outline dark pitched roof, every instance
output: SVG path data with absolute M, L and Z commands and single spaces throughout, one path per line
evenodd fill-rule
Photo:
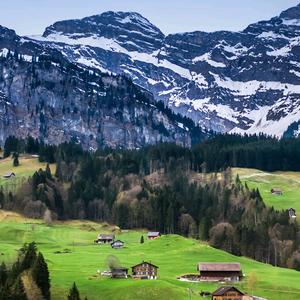
M 133 268 L 141 265 L 145 263 L 146 264 L 150 265 L 156 268 L 160 268 L 159 267 L 151 263 L 144 261 L 140 263 L 133 266 L 131 267 Z
M 199 263 L 198 266 L 198 271 L 241 271 L 241 268 L 240 263 Z
M 241 295 L 245 295 L 245 294 L 233 286 L 224 286 L 219 288 L 214 292 L 211 294 L 214 296 L 221 296 L 225 294 L 227 292 L 233 289 L 234 290 L 241 294 Z
M 98 237 L 98 239 L 113 239 L 116 237 L 112 234 L 99 234 Z
M 120 240 L 116 240 L 112 243 L 111 244 L 112 246 L 117 243 L 121 243 L 124 244 L 124 242 Z
M 117 268 L 113 268 L 112 267 L 111 272 L 121 272 L 126 271 L 127 273 L 128 269 L 129 268 L 123 267 L 115 267 Z

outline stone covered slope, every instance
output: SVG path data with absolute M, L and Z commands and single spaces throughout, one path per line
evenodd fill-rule
M 176 115 L 159 103 L 155 102 L 152 95 L 143 89 L 134 85 L 127 77 L 105 74 L 96 69 L 77 66 L 71 63 L 56 50 L 46 45 L 37 44 L 19 37 L 11 30 L 1 28 L 0 35 L 0 50 L 2 54 L 0 58 L 0 142 L 4 142 L 7 136 L 14 135 L 24 138 L 29 135 L 51 144 L 56 144 L 73 139 L 83 144 L 86 149 L 94 150 L 98 147 L 124 148 L 131 149 L 160 142 L 173 142 L 190 147 L 192 140 L 202 138 L 206 135 L 189 120 Z

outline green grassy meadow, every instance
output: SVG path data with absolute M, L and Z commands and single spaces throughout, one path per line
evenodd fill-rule
M 58 300 L 66 299 L 67 292 L 74 280 L 77 284 L 83 298 L 87 295 L 89 300 L 103 299 L 107 300 L 132 299 L 143 299 L 147 300 L 170 299 L 178 300 L 189 299 L 189 289 L 191 289 L 191 299 L 200 299 L 199 293 L 202 289 L 212 291 L 221 285 L 217 284 L 197 283 L 189 283 L 178 281 L 176 276 L 188 273 L 196 273 L 196 263 L 201 262 L 240 262 L 246 276 L 251 272 L 255 272 L 258 280 L 253 294 L 269 299 L 282 300 L 288 299 L 292 300 L 300 299 L 300 272 L 281 268 L 277 268 L 242 257 L 236 257 L 224 252 L 210 247 L 206 244 L 192 239 L 188 239 L 175 235 L 168 235 L 152 241 L 145 240 L 145 244 L 140 244 L 140 238 L 143 233 L 146 238 L 145 231 L 124 231 L 116 236 L 126 242 L 126 249 L 111 249 L 110 245 L 94 245 L 93 241 L 99 232 L 108 232 L 109 227 L 96 223 L 80 221 L 63 223 L 59 222 L 49 228 L 40 221 L 25 219 L 17 214 L 0 211 L 0 254 L 0 260 L 10 263 L 15 260 L 18 249 L 26 242 L 36 241 L 39 249 L 44 255 L 49 267 L 51 278 L 53 299 Z M 144 260 L 150 261 L 159 266 L 159 279 L 151 281 L 127 279 L 116 279 L 104 278 L 97 275 L 97 270 L 106 270 L 106 257 L 111 254 L 117 256 L 123 266 L 130 268 L 131 266 Z M 246 280 L 236 285 L 247 292 L 247 284 Z M 58 254 L 54 253 L 68 248 L 72 253 Z
M 13 159 L 10 157 L 0 160 L 0 185 L 9 190 L 14 191 L 19 187 L 26 178 L 33 175 L 35 171 L 41 168 L 45 170 L 46 164 L 39 162 L 38 158 L 26 154 L 22 154 L 19 158 L 20 165 L 16 167 L 13 166 Z M 16 174 L 16 178 L 6 179 L 2 176 L 12 172 Z M 52 172 L 55 172 L 55 163 L 50 166 Z
M 269 173 L 254 169 L 244 169 L 234 168 L 233 171 L 234 175 L 239 174 L 240 178 L 242 182 L 247 182 L 247 185 L 251 188 L 258 188 L 262 196 L 264 201 L 267 205 L 272 206 L 276 209 L 280 210 L 283 209 L 294 208 L 298 213 L 299 211 L 298 217 L 299 219 L 300 209 L 300 172 L 279 172 Z M 273 188 L 280 188 L 284 194 L 281 196 L 276 196 L 271 194 L 270 191 Z

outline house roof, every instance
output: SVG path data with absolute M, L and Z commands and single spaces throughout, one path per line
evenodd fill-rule
M 148 232 L 148 237 L 151 236 L 159 236 L 160 234 L 160 232 Z
M 111 272 L 121 272 L 126 271 L 127 273 L 128 269 L 129 268 L 123 267 L 115 267 L 117 268 L 113 268 L 112 267 Z
M 241 294 L 241 295 L 245 295 L 245 294 L 233 286 L 224 286 L 219 288 L 214 292 L 211 294 L 214 296 L 221 296 L 225 294 L 227 292 L 233 289 L 234 290 Z
M 112 234 L 99 234 L 98 237 L 100 239 L 114 239 L 115 236 Z
M 199 263 L 198 266 L 198 271 L 241 271 L 241 268 L 240 263 Z
M 151 263 L 144 261 L 140 263 L 133 266 L 131 267 L 133 268 L 139 266 L 143 264 L 147 264 L 152 266 L 156 268 L 160 268 L 159 267 Z
M 124 244 L 124 242 L 120 240 L 116 240 L 110 245 L 114 245 L 116 243 L 120 243 Z
M 10 172 L 8 173 L 7 173 L 3 176 L 6 177 L 15 176 L 15 173 L 14 172 Z

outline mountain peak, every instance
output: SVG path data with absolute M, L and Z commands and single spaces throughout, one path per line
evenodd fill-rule
M 161 38 L 165 35 L 154 25 L 147 19 L 138 13 L 136 12 L 108 11 L 103 13 L 83 18 L 84 19 L 69 20 L 57 22 L 47 28 L 42 36 L 46 37 L 51 34 L 55 33 L 72 34 L 76 33 L 95 34 L 102 34 L 107 31 L 108 27 L 112 31 L 118 32 L 126 30 L 126 31 L 139 32 L 144 34 L 147 36 L 153 36 L 157 38 Z
M 297 6 L 293 7 L 290 8 L 284 11 L 280 14 L 280 18 L 285 19 L 300 19 L 300 2 Z
M 140 14 L 136 12 L 112 11 L 108 11 L 98 15 L 96 15 L 84 18 L 83 21 L 90 22 L 95 25 L 95 24 L 100 25 L 105 25 L 109 26 L 110 25 L 115 26 L 132 28 L 133 30 L 144 31 L 148 31 L 151 35 L 155 34 L 156 35 L 162 35 L 162 32 L 154 25 L 147 19 Z

